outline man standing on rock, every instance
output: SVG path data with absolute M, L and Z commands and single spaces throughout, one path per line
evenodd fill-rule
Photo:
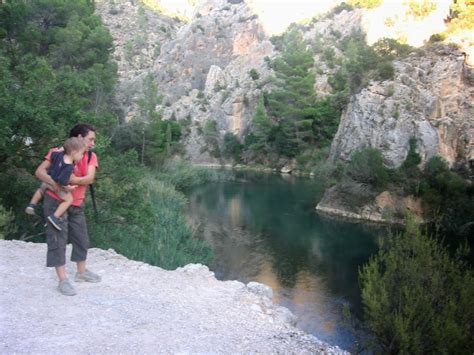
M 59 280 L 58 290 L 64 295 L 72 296 L 77 293 L 67 277 L 65 265 L 66 261 L 66 247 L 68 238 L 72 245 L 71 261 L 76 262 L 77 270 L 75 277 L 75 282 L 101 282 L 101 277 L 86 268 L 87 253 L 89 246 L 89 239 L 84 211 L 84 201 L 87 188 L 94 180 L 98 162 L 96 154 L 88 151 L 95 146 L 95 128 L 88 124 L 80 123 L 73 127 L 69 136 L 82 138 L 87 148 L 82 158 L 75 166 L 68 190 L 72 191 L 73 199 L 72 204 L 64 215 L 60 218 L 61 230 L 58 230 L 48 223 L 46 231 L 47 243 L 47 267 L 55 267 Z M 49 150 L 44 160 L 38 167 L 35 174 L 38 179 L 59 189 L 59 185 L 54 181 L 48 173 L 51 162 L 51 153 L 61 148 L 54 148 Z M 61 202 L 61 198 L 55 191 L 47 190 L 44 196 L 44 216 L 50 216 Z M 77 186 L 74 188 L 70 185 Z

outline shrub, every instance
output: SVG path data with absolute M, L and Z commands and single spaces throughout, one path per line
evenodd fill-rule
M 379 149 L 368 147 L 367 148 L 363 148 L 355 152 L 351 157 L 350 163 L 346 166 L 345 175 L 354 181 L 362 184 L 366 184 L 373 187 L 378 190 L 383 190 L 387 184 L 389 179 L 388 169 L 384 165 L 382 156 Z
M 240 161 L 241 159 L 241 154 L 243 147 L 243 146 L 238 138 L 235 134 L 228 132 L 224 135 L 224 142 L 223 153 L 224 157 L 233 159 L 236 161 Z
M 427 0 L 410 0 L 408 3 L 408 9 L 406 13 L 407 15 L 411 15 L 414 17 L 425 17 L 431 13 L 431 12 L 435 11 L 437 6 L 435 1 Z
M 420 192 L 425 209 L 433 220 L 446 231 L 450 232 L 459 233 L 466 222 L 474 220 L 474 187 L 467 184 L 463 177 L 450 170 L 446 161 L 439 157 L 434 157 L 428 161 L 425 167 L 420 185 Z
M 474 279 L 472 271 L 467 265 L 458 259 L 452 259 L 439 242 L 421 233 L 415 223 L 408 217 L 409 223 L 404 233 L 390 238 L 387 243 L 359 272 L 365 321 L 375 338 L 377 346 L 384 353 L 408 353 L 412 354 L 445 353 L 472 353 L 474 346 L 474 340 L 472 336 L 474 313 Z
M 372 45 L 372 47 L 376 52 L 387 60 L 391 60 L 397 57 L 403 57 L 409 54 L 413 49 L 412 47 L 406 44 L 401 43 L 395 39 L 389 38 L 382 38 Z
M 0 239 L 4 239 L 7 235 L 15 230 L 15 228 L 13 224 L 14 218 L 13 213 L 10 211 L 4 208 L 4 206 L 0 204 Z
M 251 69 L 249 72 L 250 77 L 255 81 L 259 79 L 260 76 L 256 69 Z
M 192 231 L 188 226 L 183 212 L 186 202 L 184 195 L 176 190 L 168 181 L 159 181 L 156 176 L 147 169 L 138 165 L 136 153 L 128 152 L 120 155 L 102 154 L 101 167 L 96 185 L 97 199 L 99 210 L 99 221 L 89 218 L 89 227 L 93 246 L 101 248 L 111 248 L 131 259 L 138 260 L 169 269 L 175 268 L 190 263 L 209 263 L 212 257 L 212 251 L 207 245 L 192 236 Z M 92 208 L 85 208 L 88 215 L 92 212 Z
M 369 8 L 367 9 L 378 7 L 382 2 L 382 0 L 348 0 L 347 3 L 351 6 L 356 7 Z
M 378 77 L 381 80 L 388 80 L 393 79 L 395 72 L 395 70 L 393 66 L 390 62 L 381 62 L 377 65 Z
M 441 42 L 445 40 L 447 36 L 445 34 L 441 33 L 437 33 L 430 36 L 429 41 L 431 43 Z

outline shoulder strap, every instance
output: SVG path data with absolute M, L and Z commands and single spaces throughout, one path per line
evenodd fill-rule
M 94 184 L 90 184 L 89 187 L 89 189 L 92 201 L 96 222 L 98 222 L 98 213 L 96 201 L 95 196 L 95 188 Z M 88 150 L 88 159 L 87 163 L 88 165 L 91 159 L 92 151 Z

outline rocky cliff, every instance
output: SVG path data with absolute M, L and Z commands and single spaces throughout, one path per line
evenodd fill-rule
M 465 75 L 465 57 L 459 49 L 448 45 L 435 45 L 424 48 L 421 54 L 417 52 L 402 60 L 393 61 L 396 72 L 393 80 L 372 83 L 357 95 L 353 96 L 341 119 L 340 125 L 331 147 L 330 157 L 331 161 L 347 160 L 354 151 L 365 146 L 378 148 L 382 151 L 386 164 L 391 167 L 399 167 L 407 156 L 410 137 L 416 137 L 418 150 L 424 163 L 435 155 L 440 155 L 452 165 L 456 163 L 466 165 L 474 156 L 474 119 L 474 88 Z
M 118 90 L 119 101 L 122 105 L 122 115 L 127 122 L 137 115 L 137 103 L 142 94 L 142 83 L 145 75 L 151 75 L 156 83 L 161 100 L 156 109 L 162 112 L 164 119 L 173 119 L 191 121 L 190 132 L 185 143 L 190 159 L 195 162 L 211 162 L 215 161 L 206 153 L 202 153 L 200 149 L 204 144 L 199 132 L 204 123 L 209 120 L 215 120 L 221 137 L 227 132 L 231 132 L 241 137 L 248 131 L 257 101 L 270 73 L 264 58 L 273 56 L 273 47 L 258 20 L 258 16 L 242 1 L 213 0 L 201 1 L 196 6 L 190 21 L 186 23 L 155 13 L 150 9 L 135 2 L 127 1 L 121 2 L 104 0 L 98 4 L 98 11 L 113 34 L 116 45 L 115 57 L 119 62 L 120 84 Z M 127 56 L 131 41 L 126 38 L 138 36 L 149 39 L 130 60 Z M 249 73 L 253 69 L 258 73 L 259 79 L 252 79 Z
M 271 90 L 272 71 L 266 62 L 279 53 L 269 40 L 257 0 L 204 0 L 192 2 L 186 6 L 187 22 L 158 13 L 137 0 L 100 0 L 97 5 L 98 11 L 113 34 L 115 45 L 115 58 L 118 62 L 120 79 L 118 94 L 123 119 L 127 121 L 139 117 L 138 102 L 144 95 L 144 77 L 151 77 L 157 86 L 159 98 L 156 109 L 161 112 L 164 119 L 176 119 L 187 123 L 189 128 L 184 140 L 189 160 L 198 163 L 217 163 L 206 151 L 202 132 L 206 122 L 215 121 L 218 135 L 221 139 L 228 131 L 243 139 L 251 129 L 251 122 L 258 99 L 264 90 Z M 450 11 L 446 3 L 440 2 L 432 13 L 419 19 L 407 12 L 407 4 L 394 6 L 392 2 L 384 2 L 380 8 L 369 10 L 359 9 L 338 11 L 311 21 L 299 27 L 310 46 L 332 48 L 336 64 L 327 62 L 322 52 L 315 51 L 315 90 L 319 98 L 334 92 L 328 81 L 337 71 L 344 58 L 338 43 L 355 31 L 366 33 L 369 44 L 384 36 L 406 41 L 420 47 L 408 56 L 394 60 L 395 75 L 391 80 L 369 82 L 363 89 L 351 95 L 341 117 L 337 133 L 332 143 L 329 158 L 330 162 L 347 161 L 355 150 L 367 146 L 380 149 L 388 167 L 399 167 L 408 154 L 410 138 L 415 137 L 423 164 L 433 156 L 440 155 L 452 166 L 470 167 L 474 158 L 474 85 L 473 47 L 472 32 L 452 34 L 444 43 L 426 45 L 431 33 L 443 30 L 444 20 Z M 319 207 L 337 211 L 328 194 Z M 381 196 L 380 201 L 398 200 Z M 413 35 L 413 26 L 420 29 Z

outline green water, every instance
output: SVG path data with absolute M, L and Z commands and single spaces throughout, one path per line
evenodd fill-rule
M 245 283 L 255 280 L 271 287 L 274 293 L 273 301 L 290 309 L 298 318 L 297 327 L 323 340 L 346 349 L 352 349 L 355 339 L 342 321 L 342 305 L 347 303 L 356 315 L 361 316 L 361 307 L 357 277 L 358 269 L 377 249 L 377 238 L 384 235 L 384 231 L 360 224 L 343 222 L 319 216 L 315 211 L 315 207 L 322 194 L 322 187 L 313 179 L 286 176 L 238 172 L 237 181 L 216 183 L 200 186 L 188 192 L 189 204 L 188 215 L 194 227 L 196 236 L 209 242 L 215 250 L 215 263 L 210 266 L 220 280 L 239 280 Z

